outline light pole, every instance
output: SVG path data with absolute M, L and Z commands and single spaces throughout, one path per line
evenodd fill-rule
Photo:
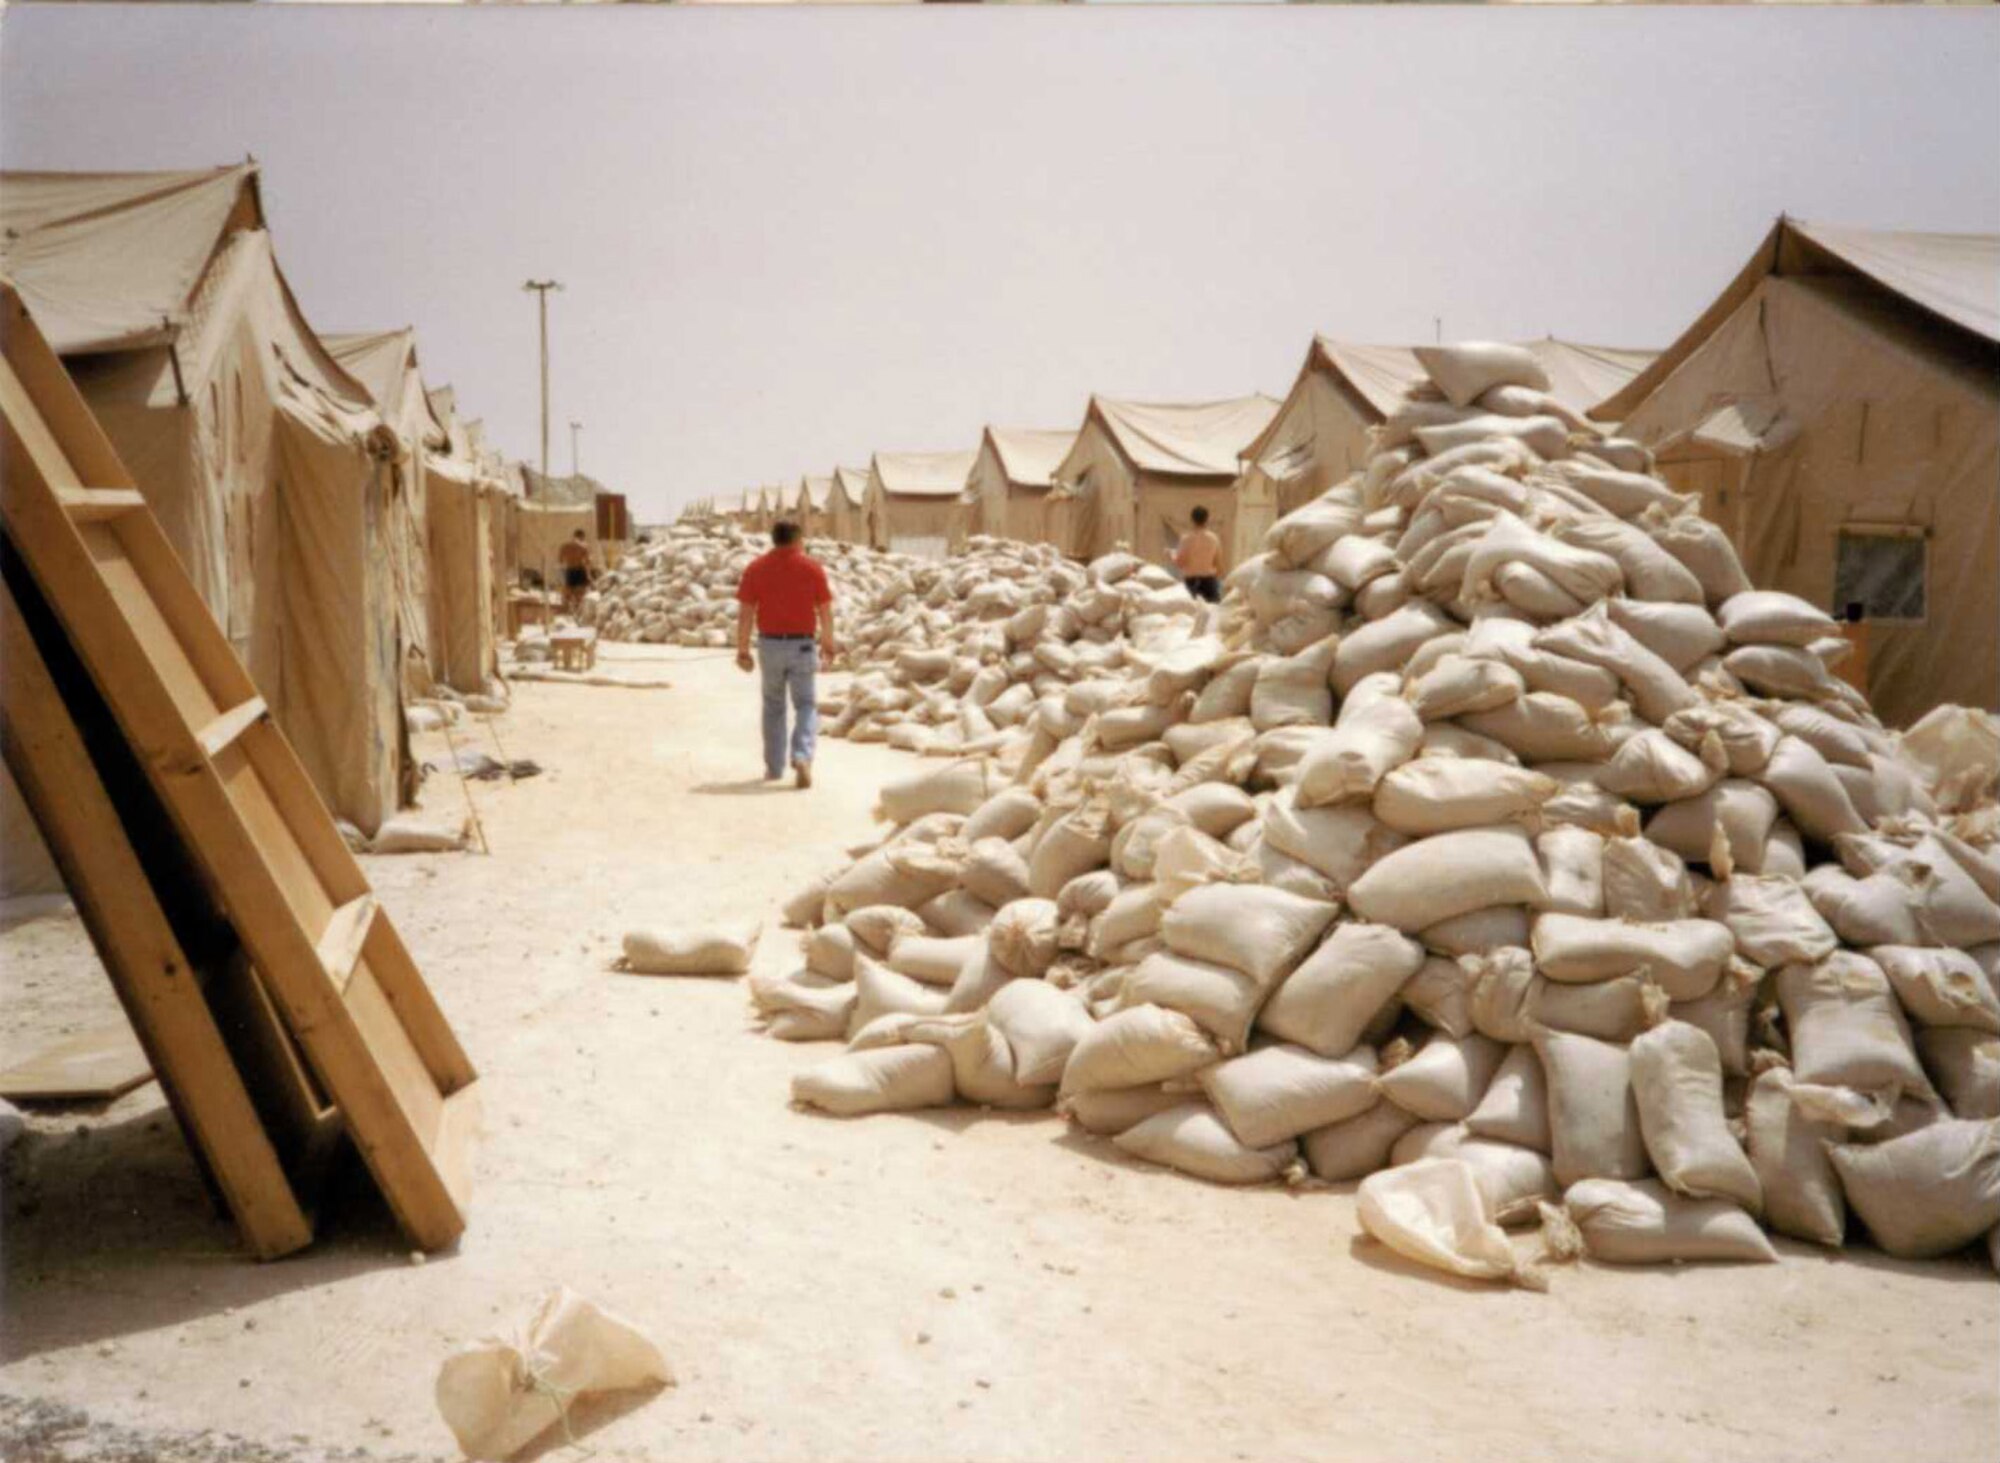
M 540 352 L 540 471 L 545 478 L 549 473 L 549 382 L 548 359 L 547 300 L 550 291 L 564 288 L 557 280 L 530 280 L 524 283 L 523 290 L 537 293 L 538 304 Z
M 571 420 L 569 424 L 572 452 L 572 477 L 580 476 L 580 461 L 578 447 L 578 438 L 583 425 L 580 421 Z

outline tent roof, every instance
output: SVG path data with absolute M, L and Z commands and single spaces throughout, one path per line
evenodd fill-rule
M 586 475 L 545 475 L 524 463 L 517 465 L 527 499 L 542 503 L 554 505 L 588 505 L 593 503 L 598 495 L 607 491 L 602 484 Z
M 1239 470 L 1239 457 L 1266 428 L 1281 406 L 1276 399 L 1260 394 L 1200 403 L 1144 403 L 1092 395 L 1089 412 L 1097 416 L 1127 459 L 1141 471 L 1169 475 L 1234 478 Z
M 823 511 L 828 505 L 832 494 L 833 481 L 830 476 L 817 477 L 808 475 L 802 477 L 803 501 L 816 511 Z
M 977 454 L 973 451 L 939 453 L 876 453 L 872 460 L 872 473 L 889 496 L 934 498 L 957 497 L 963 492 Z
M 1607 421 L 1625 418 L 1702 345 L 1769 276 L 1858 275 L 1949 328 L 1988 344 L 2000 344 L 2000 236 L 1874 230 L 1815 224 L 1780 216 L 1741 271 L 1683 334 L 1638 375 L 1591 409 L 1591 415 Z
M 1076 429 L 1015 429 L 988 426 L 984 435 L 992 445 L 1008 483 L 1024 487 L 1045 488 L 1053 486 L 1055 471 L 1075 443 Z
M 417 357 L 415 330 L 409 326 L 385 331 L 323 335 L 322 340 L 336 361 L 366 388 L 377 410 L 392 421 L 400 421 L 404 409 L 420 410 L 428 420 L 425 445 L 436 450 L 450 446 L 444 418 L 436 411 L 433 394 L 423 388 Z
M 859 508 L 865 501 L 868 470 L 836 466 L 832 476 L 833 483 L 845 497 L 850 507 Z
M 8 172 L 0 175 L 0 267 L 13 278 L 53 347 L 62 354 L 123 350 L 171 340 L 186 323 L 191 300 L 224 239 L 235 229 L 265 227 L 254 163 L 216 169 L 149 173 L 83 173 Z
M 1518 342 L 1537 357 L 1550 379 L 1550 395 L 1578 412 L 1586 411 L 1626 384 L 1656 357 L 1652 351 L 1586 345 L 1549 338 Z M 1411 347 L 1354 344 L 1316 336 L 1310 359 L 1341 375 L 1375 413 L 1384 418 L 1394 413 L 1411 388 L 1429 380 Z

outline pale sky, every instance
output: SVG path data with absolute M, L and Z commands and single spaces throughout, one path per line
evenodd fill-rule
M 971 449 L 982 425 L 1074 427 L 1090 392 L 1172 401 L 1286 390 L 1314 331 L 1382 343 L 1461 337 L 1559 336 L 1612 345 L 1663 345 L 1739 267 L 1776 213 L 1873 227 L 2000 231 L 2000 16 L 1989 10 L 1254 8 L 587 9 L 14 5 L 0 33 L 0 157 L 9 168 L 178 169 L 259 157 L 278 255 L 312 323 L 325 332 L 415 324 L 428 379 L 451 383 L 511 456 L 537 452 L 532 274 L 566 282 L 552 303 L 554 467 L 567 470 L 569 419 L 583 420 L 582 468 L 626 493 L 649 522 L 693 497 L 865 463 L 870 451 Z

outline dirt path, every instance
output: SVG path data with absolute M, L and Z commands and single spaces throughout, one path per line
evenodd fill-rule
M 783 895 L 867 833 L 874 788 L 911 762 L 881 747 L 827 744 L 811 794 L 762 787 L 750 684 L 722 659 L 625 652 L 614 665 L 674 680 L 672 690 L 525 684 L 500 728 L 508 752 L 549 769 L 520 785 L 474 788 L 494 854 L 371 860 L 371 874 L 482 1072 L 486 1118 L 472 1226 L 456 1253 L 414 1265 L 373 1202 L 347 1200 L 307 1256 L 260 1267 L 235 1255 L 151 1086 L 99 1114 L 40 1116 L 8 1160 L 0 1395 L 82 1410 L 135 1458 L 133 1436 L 240 1435 L 229 1447 L 159 1446 L 156 1457 L 452 1456 L 430 1389 L 445 1351 L 520 1314 L 559 1282 L 632 1317 L 664 1347 L 681 1383 L 588 1435 L 599 1457 L 744 1459 L 1570 1457 L 1757 1459 L 1987 1456 L 2000 1429 L 2000 1286 L 1978 1265 L 1903 1265 L 1862 1250 L 1835 1260 L 1788 1244 L 1780 1266 L 1624 1272 L 1586 1266 L 1559 1273 L 1549 1296 L 1455 1284 L 1412 1271 L 1361 1240 L 1347 1194 L 1228 1191 L 1136 1165 L 1046 1116 L 994 1118 L 970 1110 L 843 1123 L 790 1110 L 788 1078 L 834 1048 L 789 1046 L 750 1034 L 738 983 L 650 980 L 609 972 L 622 928 L 647 919 L 771 913 Z M 7 1020 L 0 1060 L 25 1055 L 62 1029 L 117 1015 L 74 918 L 34 920 L 0 935 Z M 0 1407 L 0 1458 L 91 1456 L 31 1441 L 21 1404 Z M 790 934 L 767 927 L 758 967 L 778 970 L 796 957 Z M 426 807 L 461 808 L 457 784 L 433 782 Z

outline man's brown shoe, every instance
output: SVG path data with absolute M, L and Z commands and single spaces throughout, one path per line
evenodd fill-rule
M 800 760 L 793 763 L 796 780 L 796 787 L 802 790 L 811 788 L 812 782 L 812 765 L 810 761 Z

